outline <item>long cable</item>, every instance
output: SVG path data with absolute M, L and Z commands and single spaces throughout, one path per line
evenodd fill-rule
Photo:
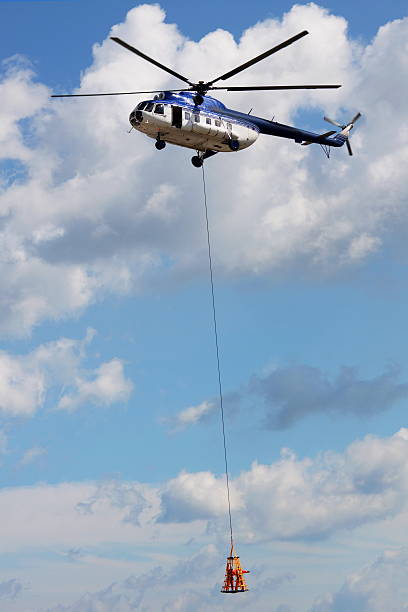
M 204 165 L 203 163 L 202 168 L 203 190 L 206 225 L 207 235 L 208 255 L 210 278 L 211 287 L 212 305 L 214 332 L 216 355 L 218 378 L 219 394 L 222 429 L 224 451 L 225 469 L 228 507 L 229 525 L 230 531 L 231 551 L 233 547 L 233 535 L 231 509 L 229 477 L 226 436 L 225 429 L 225 424 L 222 387 L 219 348 L 218 334 L 216 312 L 214 291 L 213 272 L 210 235 L 208 213 Z

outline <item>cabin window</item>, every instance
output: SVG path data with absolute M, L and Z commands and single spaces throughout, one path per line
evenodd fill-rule
M 186 120 L 189 120 L 190 118 L 190 114 L 189 112 L 185 112 L 184 116 Z
M 144 101 L 138 104 L 136 108 L 139 110 L 143 110 L 147 103 L 148 102 Z
M 162 104 L 156 104 L 154 113 L 164 115 L 164 105 Z
M 232 124 L 228 122 L 227 123 L 227 128 L 228 130 L 232 130 Z
M 210 125 L 211 125 L 211 118 L 206 117 L 208 118 L 206 118 L 206 123 Z
M 146 106 L 144 110 L 148 112 L 151 112 L 153 110 L 154 104 L 153 102 L 148 102 L 146 105 Z
M 194 114 L 194 121 L 198 123 L 200 122 L 200 116 L 196 114 L 195 116 Z
M 221 121 L 216 119 L 215 120 L 215 126 L 220 127 L 221 125 Z

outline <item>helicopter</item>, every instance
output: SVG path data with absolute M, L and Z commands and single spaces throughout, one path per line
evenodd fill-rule
M 361 115 L 357 113 L 346 125 L 324 116 L 324 120 L 340 128 L 340 132 L 333 130 L 319 134 L 269 120 L 228 108 L 220 101 L 206 94 L 215 90 L 238 91 L 290 90 L 311 89 L 336 89 L 342 85 L 273 85 L 251 86 L 213 86 L 219 81 L 225 81 L 273 54 L 285 48 L 309 34 L 307 30 L 303 31 L 229 71 L 209 81 L 199 81 L 195 83 L 117 37 L 111 37 L 112 41 L 189 85 L 181 89 L 102 93 L 68 94 L 54 94 L 52 98 L 83 97 L 144 94 L 155 94 L 152 98 L 139 102 L 128 117 L 132 128 L 155 140 L 155 148 L 162 151 L 168 143 L 196 150 L 196 154 L 190 160 L 195 167 L 201 167 L 205 159 L 213 156 L 220 152 L 237 152 L 254 144 L 260 133 L 290 139 L 304 146 L 315 143 L 321 145 L 328 158 L 332 147 L 340 147 L 346 144 L 349 155 L 353 155 L 348 135 Z

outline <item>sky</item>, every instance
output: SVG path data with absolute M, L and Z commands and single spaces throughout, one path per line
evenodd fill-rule
M 6 26 L 0 41 L 0 439 L 1 487 L 0 604 L 10 612 L 228 611 L 250 607 L 258 612 L 375 612 L 408 610 L 406 588 L 408 507 L 407 338 L 407 148 L 408 17 L 405 3 L 331 1 L 327 3 L 258 2 L 208 2 L 192 6 L 178 1 L 140 4 L 126 0 L 0 0 L 0 20 Z M 363 114 L 351 135 L 354 157 L 337 148 L 328 161 L 320 149 L 262 135 L 250 149 L 209 159 L 205 166 L 212 248 L 235 545 L 248 574 L 249 592 L 230 598 L 220 593 L 229 543 L 224 466 L 201 172 L 191 166 L 189 150 L 170 146 L 159 153 L 145 135 L 129 130 L 128 114 L 144 96 L 50 100 L 53 93 L 170 89 L 175 79 L 109 41 L 116 35 L 192 79 L 210 79 L 307 28 L 310 35 L 234 79 L 235 84 L 333 82 L 343 87 L 332 91 L 220 93 L 219 99 L 232 108 L 318 132 L 328 130 L 324 114 L 345 123 L 359 111 Z

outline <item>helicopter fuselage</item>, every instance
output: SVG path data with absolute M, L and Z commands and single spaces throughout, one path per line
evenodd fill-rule
M 171 92 L 165 92 L 150 100 L 139 103 L 130 115 L 129 119 L 133 128 L 156 140 L 162 141 L 200 151 L 230 152 L 235 150 L 247 148 L 255 142 L 260 130 L 252 122 L 247 120 L 245 115 L 241 118 L 227 116 L 228 109 L 219 101 L 209 96 L 205 96 L 203 103 L 199 106 L 195 105 L 193 97 L 190 92 L 175 93 Z
M 199 106 L 195 104 L 193 92 L 186 91 L 181 93 L 163 92 L 157 95 L 153 99 L 140 102 L 130 114 L 129 120 L 133 128 L 156 140 L 160 144 L 169 143 L 203 152 L 232 152 L 247 148 L 256 141 L 260 133 L 291 139 L 298 143 L 315 143 L 338 147 L 344 144 L 345 139 L 341 134 L 331 137 L 307 131 L 230 109 L 218 100 L 206 95 Z M 329 132 L 330 136 L 335 132 Z

